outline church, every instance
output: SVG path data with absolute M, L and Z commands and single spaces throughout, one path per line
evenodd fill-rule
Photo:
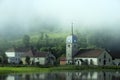
M 66 64 L 81 65 L 96 65 L 101 66 L 108 65 L 112 65 L 113 61 L 112 62 L 112 57 L 106 50 L 102 49 L 87 49 L 79 50 L 78 47 L 79 43 L 78 45 L 78 41 L 77 37 L 73 34 L 73 26 L 72 28 L 72 34 L 68 36 L 67 35 L 66 42 L 66 55 L 65 59 L 61 59 L 60 64 L 62 65 Z

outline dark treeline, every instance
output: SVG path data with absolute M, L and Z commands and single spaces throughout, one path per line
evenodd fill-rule
M 102 30 L 98 31 L 99 30 L 95 31 L 94 31 L 82 33 L 77 32 L 78 39 L 78 43 L 79 43 L 81 48 L 99 48 L 104 49 L 108 51 L 112 54 L 119 55 L 120 51 L 120 44 L 119 46 L 120 42 L 120 38 L 119 34 L 115 34 L 115 32 L 101 31 Z

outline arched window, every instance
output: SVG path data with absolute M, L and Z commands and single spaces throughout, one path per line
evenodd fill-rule
M 104 60 L 103 63 L 103 65 L 106 65 L 106 60 Z
M 104 58 L 105 60 L 106 56 L 104 53 Z
M 67 46 L 70 47 L 70 45 Z
M 94 65 L 94 63 L 92 59 L 90 59 L 90 65 Z
M 110 57 L 109 59 L 109 63 L 111 61 Z
M 101 59 L 99 59 L 99 62 L 101 62 Z

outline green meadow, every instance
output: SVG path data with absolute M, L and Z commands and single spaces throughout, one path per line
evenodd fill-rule
M 77 71 L 81 70 L 79 71 L 83 70 L 87 70 L 102 71 L 119 71 L 120 70 L 120 66 L 79 66 L 69 65 L 65 65 L 67 66 L 63 66 L 49 67 L 45 68 L 47 67 L 0 67 L 0 74 L 15 73 L 27 73 L 42 72 L 49 72 L 64 71 L 76 71 L 77 69 Z
M 35 72 L 49 72 L 51 70 L 49 68 L 45 68 L 33 67 L 0 67 L 0 74 L 14 73 L 22 73 Z

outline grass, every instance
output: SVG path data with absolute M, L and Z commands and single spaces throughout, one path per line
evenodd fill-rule
M 15 73 L 26 73 L 41 72 L 50 72 L 53 71 L 51 72 L 58 71 L 74 71 L 77 70 L 77 71 L 81 70 L 79 71 L 84 70 L 88 70 L 103 71 L 114 71 L 118 70 L 116 71 L 120 70 L 120 66 L 80 66 L 68 65 L 64 65 L 66 66 L 62 66 L 50 67 L 46 68 L 44 67 L 29 67 L 31 66 L 27 67 L 0 67 L 0 74 Z
M 49 72 L 50 71 L 49 68 L 45 68 L 33 67 L 0 67 L 0 74 L 13 73 L 22 73 L 35 72 Z
M 80 66 L 70 65 L 66 65 L 64 66 L 52 67 L 51 70 L 56 71 L 62 71 L 60 70 L 64 71 L 68 70 L 66 71 L 71 70 L 77 70 L 77 71 L 81 70 L 79 71 L 84 70 L 89 70 L 102 71 L 100 70 L 105 71 L 110 71 L 108 70 L 113 71 L 117 71 L 115 70 L 119 71 L 118 70 L 120 71 L 120 66 Z

